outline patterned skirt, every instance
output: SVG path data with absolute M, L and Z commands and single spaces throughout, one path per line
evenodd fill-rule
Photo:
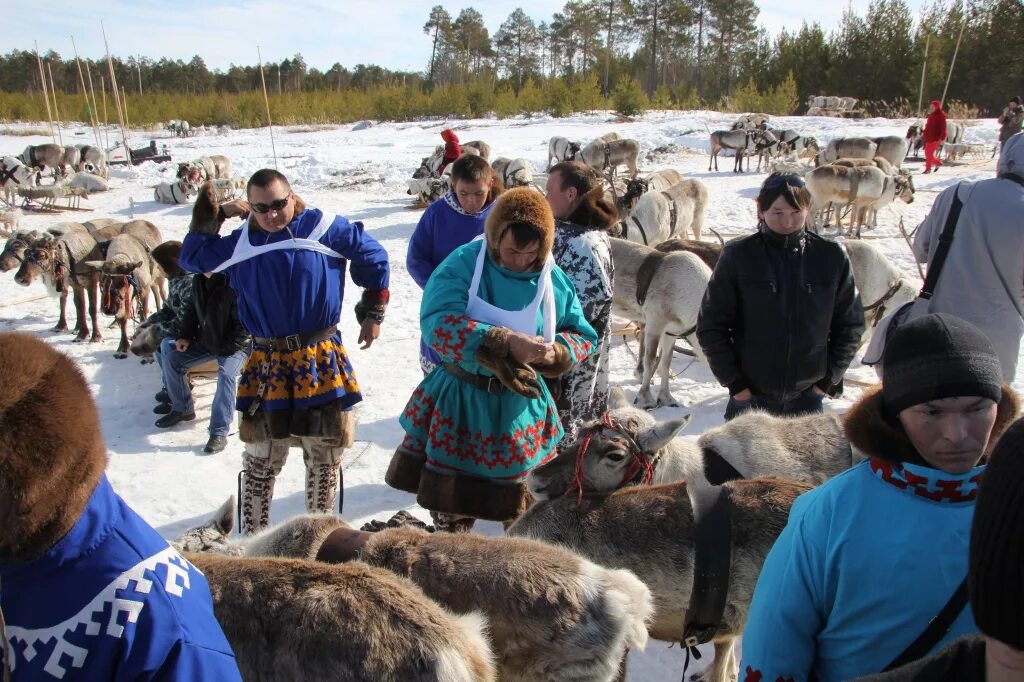
M 258 409 L 268 411 L 309 409 L 337 400 L 341 409 L 350 407 L 363 399 L 352 365 L 338 333 L 333 337 L 294 351 L 256 347 L 249 357 L 240 376 L 237 393 L 236 408 L 244 413 L 257 398 L 261 380 L 267 384 Z

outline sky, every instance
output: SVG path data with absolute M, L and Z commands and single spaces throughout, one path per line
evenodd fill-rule
M 492 36 L 514 8 L 520 7 L 537 22 L 546 21 L 565 4 L 559 0 L 542 0 L 453 2 L 432 0 L 295 0 L 291 2 L 220 0 L 97 0 L 81 1 L 53 0 L 43 3 L 44 11 L 25 2 L 11 2 L 0 25 L 0 50 L 22 49 L 33 50 L 37 41 L 41 53 L 52 49 L 64 56 L 73 56 L 72 35 L 81 57 L 98 58 L 105 54 L 100 22 L 104 23 L 112 54 L 124 58 L 141 55 L 152 58 L 168 57 L 188 60 L 198 53 L 210 68 L 225 69 L 231 64 L 256 64 L 258 44 L 265 61 L 278 61 L 300 52 L 308 65 L 326 70 L 337 61 L 350 69 L 358 63 L 373 64 L 396 70 L 425 70 L 430 58 L 431 41 L 422 29 L 432 5 L 441 3 L 454 18 L 463 7 L 471 6 L 480 11 Z M 759 22 L 771 34 L 817 20 L 827 31 L 837 26 L 846 4 L 835 0 L 759 0 Z M 865 14 L 870 0 L 848 0 L 859 14 Z M 907 0 L 915 15 L 926 0 Z

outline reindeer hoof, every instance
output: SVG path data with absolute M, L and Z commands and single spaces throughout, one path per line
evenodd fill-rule
M 660 407 L 680 407 L 681 403 L 672 396 L 671 393 L 665 392 L 658 397 L 657 406 Z
M 53 327 L 51 331 L 56 332 L 65 332 L 69 330 L 69 329 L 66 323 L 58 323 Z
M 90 343 L 94 343 L 99 342 L 103 339 L 101 335 L 97 333 L 92 336 L 89 341 Z
M 126 359 L 128 356 L 127 352 L 119 351 L 114 353 L 114 357 L 117 359 Z
M 642 391 L 637 396 L 634 402 L 635 406 L 640 409 L 647 410 L 655 408 L 657 403 L 649 391 Z

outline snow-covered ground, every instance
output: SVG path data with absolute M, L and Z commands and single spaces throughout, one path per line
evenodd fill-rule
M 524 157 L 540 172 L 545 166 L 548 140 L 553 134 L 586 141 L 611 130 L 641 142 L 641 172 L 671 167 L 708 185 L 709 205 L 705 224 L 728 237 L 750 233 L 756 224 L 753 200 L 765 173 L 707 172 L 708 131 L 728 127 L 735 115 L 700 112 L 652 112 L 631 123 L 616 123 L 609 112 L 559 119 L 536 117 L 505 120 L 436 121 L 379 124 L 356 131 L 349 126 L 276 128 L 275 135 L 279 166 L 305 201 L 360 221 L 387 248 L 392 260 L 391 301 L 381 338 L 367 351 L 348 346 L 365 396 L 358 408 L 358 442 L 344 460 L 345 519 L 356 525 L 406 509 L 427 520 L 411 496 L 385 486 L 383 474 L 402 434 L 397 418 L 421 376 L 417 358 L 420 291 L 405 270 L 406 245 L 422 211 L 410 209 L 404 185 L 422 158 L 432 152 L 444 127 L 454 127 L 463 141 L 482 139 L 492 146 L 493 156 Z M 198 419 L 168 430 L 154 428 L 153 397 L 161 385 L 155 365 L 141 365 L 136 358 L 116 361 L 117 329 L 105 329 L 102 344 L 73 344 L 71 335 L 49 332 L 56 319 L 56 305 L 40 283 L 22 289 L 9 274 L 0 276 L 0 329 L 35 333 L 75 359 L 91 383 L 100 410 L 110 457 L 108 474 L 116 490 L 168 539 L 202 521 L 235 490 L 243 446 L 233 433 L 223 454 L 203 456 L 213 383 L 196 385 Z M 114 168 L 110 191 L 83 202 L 92 212 L 23 216 L 22 227 L 42 229 L 55 222 L 106 217 L 147 219 L 159 226 L 165 239 L 183 239 L 192 207 L 155 204 L 151 186 L 174 177 L 175 165 L 147 163 L 135 168 Z M 917 199 L 910 205 L 899 203 L 880 212 L 878 228 L 866 235 L 901 268 L 917 278 L 912 256 L 897 227 L 901 216 L 910 230 L 927 214 L 937 192 L 962 179 L 992 178 L 996 161 L 986 158 L 945 165 L 938 174 L 916 176 Z M 178 139 L 163 133 L 131 132 L 130 145 L 140 147 L 152 139 L 168 146 L 176 162 L 211 154 L 227 154 L 239 176 L 274 164 L 267 130 L 242 130 Z M 672 390 L 686 407 L 656 410 L 661 419 L 688 412 L 694 416 L 686 432 L 692 436 L 721 422 L 727 396 L 705 366 L 677 355 Z M 904 135 L 910 120 L 793 117 L 773 119 L 772 124 L 817 137 L 822 146 L 835 135 Z M 652 641 L 646 652 L 630 656 L 630 680 L 677 680 L 684 659 L 679 648 Z M 277 481 L 271 520 L 277 522 L 304 511 L 302 456 L 294 453 Z M 617 341 L 612 351 L 613 383 L 635 395 L 632 352 Z M 971 121 L 965 139 L 992 148 L 999 130 L 994 120 Z M 26 145 L 50 142 L 48 137 L 0 136 L 0 156 L 20 153 Z M 345 338 L 353 342 L 357 334 L 353 308 L 359 291 L 351 284 L 340 324 Z M 826 409 L 842 413 L 863 390 L 852 385 L 841 399 L 827 402 Z M 72 126 L 63 130 L 63 142 L 94 142 L 90 129 Z M 875 375 L 857 359 L 847 377 L 868 382 Z M 645 162 L 646 152 L 673 143 L 683 150 Z M 479 531 L 500 534 L 499 524 L 481 523 Z M 691 671 L 704 667 L 712 654 L 708 653 Z M 909 161 L 908 167 L 917 174 L 923 164 Z

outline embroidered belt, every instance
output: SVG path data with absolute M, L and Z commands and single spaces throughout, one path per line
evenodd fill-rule
M 455 365 L 447 363 L 442 363 L 444 370 L 458 379 L 490 394 L 495 395 L 500 395 L 505 388 L 496 377 L 489 377 L 478 374 L 468 372 Z
M 337 326 L 332 326 L 304 334 L 293 334 L 282 337 L 253 337 L 254 344 L 257 346 L 279 350 L 294 351 L 306 346 L 314 344 L 332 337 L 337 331 Z

